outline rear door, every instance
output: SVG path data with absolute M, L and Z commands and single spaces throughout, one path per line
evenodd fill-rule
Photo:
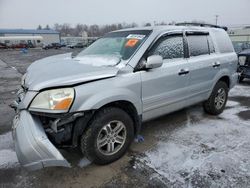
M 160 37 L 158 40 L 148 52 L 147 57 L 151 55 L 160 55 L 164 58 L 162 67 L 156 68 L 141 72 L 142 84 L 142 91 L 143 113 L 143 120 L 148 120 L 184 107 L 185 105 L 186 98 L 188 98 L 188 88 L 189 72 L 187 68 L 187 61 L 184 57 L 183 31 L 178 34 L 177 33 L 170 35 Z
M 189 87 L 190 97 L 187 101 L 188 105 L 194 104 L 201 101 L 206 100 L 208 95 L 212 88 L 216 74 L 220 71 L 220 63 L 217 58 L 214 47 L 211 37 L 208 32 L 186 31 L 186 39 L 188 46 L 189 55 L 188 60 L 188 66 L 190 73 Z

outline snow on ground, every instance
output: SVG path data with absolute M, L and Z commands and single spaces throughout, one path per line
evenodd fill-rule
M 249 108 L 241 106 L 239 103 L 232 101 L 228 101 L 227 109 L 219 117 L 205 116 L 201 107 L 190 108 L 187 112 L 188 119 L 184 126 L 181 126 L 167 138 L 163 135 L 169 135 L 162 131 L 157 135 L 161 140 L 154 149 L 146 152 L 146 156 L 140 159 L 139 160 L 153 169 L 162 177 L 166 179 L 176 186 L 197 187 L 205 187 L 236 186 L 249 186 L 250 170 L 250 121 L 240 119 L 237 114 L 242 111 L 249 110 Z M 249 95 L 250 97 L 250 90 L 244 86 L 237 86 L 230 92 L 230 96 Z
M 14 150 L 14 146 L 12 138 L 10 131 L 9 133 L 2 135 L 0 135 L 0 169 L 7 168 L 11 168 L 15 167 L 19 165 L 18 162 L 17 155 L 16 157 L 16 152 Z
M 78 166 L 81 168 L 83 168 L 90 165 L 91 163 L 87 158 L 83 158 L 79 161 Z
M 11 133 L 12 132 L 8 132 L 8 133 L 1 135 L 0 136 L 0 150 L 7 149 L 14 149 L 14 144 Z
M 16 152 L 12 150 L 3 149 L 5 150 L 0 150 L 0 169 L 12 168 L 18 166 L 19 166 L 18 160 L 16 154 Z
M 229 92 L 229 96 L 241 96 L 250 97 L 250 86 L 248 85 L 245 86 L 241 85 L 237 85 Z

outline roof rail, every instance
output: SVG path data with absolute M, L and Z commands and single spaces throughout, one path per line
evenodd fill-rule
M 181 26 L 193 26 L 206 27 L 210 27 L 224 29 L 226 31 L 228 31 L 228 28 L 224 26 L 220 26 L 211 24 L 201 23 L 197 23 L 187 22 L 183 22 L 181 23 L 177 23 L 174 25 Z

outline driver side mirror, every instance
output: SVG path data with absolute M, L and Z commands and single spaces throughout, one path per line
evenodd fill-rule
M 145 68 L 148 69 L 152 69 L 156 68 L 161 67 L 163 63 L 163 59 L 162 56 L 158 55 L 151 55 L 153 56 L 149 56 L 147 59 L 147 62 L 145 64 Z

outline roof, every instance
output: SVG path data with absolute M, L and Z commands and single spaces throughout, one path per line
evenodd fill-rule
M 178 23 L 175 25 L 180 26 L 192 26 L 207 27 L 217 28 L 224 29 L 226 32 L 228 29 L 228 28 L 224 26 L 220 26 L 206 23 L 198 23 L 188 22 L 184 22 L 182 23 Z
M 208 27 L 192 26 L 183 26 L 169 25 L 165 25 L 163 26 L 155 26 L 143 27 L 127 28 L 126 29 L 118 30 L 119 31 L 123 31 L 138 30 L 150 30 L 154 32 L 159 33 L 165 31 L 169 31 L 182 30 L 186 30 L 203 31 L 219 30 L 223 30 L 219 28 Z M 117 32 L 117 31 L 113 31 L 113 32 Z
M 27 29 L 0 29 L 0 34 L 58 34 L 60 33 L 54 30 L 43 30 Z
M 182 28 L 180 27 L 185 28 L 182 26 L 175 26 L 165 25 L 163 26 L 153 26 L 139 27 L 127 28 L 119 30 L 119 31 L 123 31 L 138 30 L 156 30 L 154 31 L 163 30 L 172 30 Z M 115 30 L 114 32 L 116 32 Z
M 18 40 L 43 40 L 43 37 L 41 36 L 2 36 L 4 37 L 0 36 L 0 41 L 3 41 L 7 40 L 11 41 L 15 40 L 13 41 Z

